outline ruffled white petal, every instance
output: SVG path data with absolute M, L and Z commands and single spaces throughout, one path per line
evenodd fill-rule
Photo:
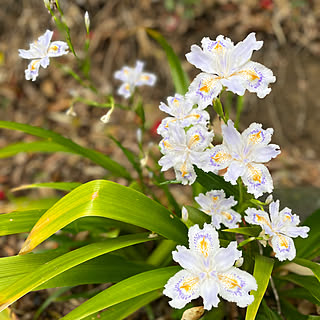
M 280 202 L 281 201 L 277 200 L 272 202 L 269 204 L 269 211 L 271 219 L 272 222 L 275 223 L 277 222 L 279 215 Z
M 237 184 L 237 179 L 245 174 L 246 168 L 246 167 L 242 162 L 238 161 L 232 161 L 229 166 L 224 176 L 225 181 L 227 181 L 234 185 Z
M 181 182 L 184 185 L 190 184 L 188 185 L 190 185 L 194 183 L 196 179 L 196 174 L 193 167 L 191 163 L 184 163 L 176 167 L 174 167 L 177 181 Z
M 46 49 L 47 50 L 49 46 L 51 39 L 53 35 L 53 31 L 47 30 L 46 31 L 46 32 L 38 38 L 38 40 L 35 44 L 35 45 Z
M 242 251 L 237 250 L 237 242 L 235 241 L 230 242 L 230 243 L 227 248 L 220 248 L 217 252 L 214 258 L 216 263 L 215 266 L 217 271 L 220 272 L 225 272 L 229 270 L 234 264 L 242 255 Z
M 141 73 L 141 74 L 136 83 L 136 87 L 137 86 L 145 85 L 152 86 L 156 83 L 157 78 L 154 74 L 150 73 Z
M 126 99 L 127 99 L 132 95 L 134 88 L 128 83 L 124 83 L 118 88 L 117 93 L 122 96 Z
M 200 293 L 199 278 L 195 275 L 185 270 L 181 270 L 172 277 L 168 281 L 164 288 L 163 294 L 167 296 L 172 299 L 169 303 L 173 308 L 177 308 L 181 309 L 188 303 L 192 300 L 198 298 Z
M 188 237 L 189 235 L 189 246 L 190 250 L 200 253 L 204 258 L 208 258 L 208 257 L 219 249 L 219 243 L 218 234 L 216 230 L 209 224 L 205 223 L 203 229 L 200 229 L 198 225 L 195 225 L 189 228 Z
M 248 293 L 252 290 L 257 290 L 257 285 L 256 281 L 254 277 L 248 273 L 237 268 L 231 267 L 227 272 L 219 273 L 217 275 L 219 287 L 219 294 L 225 299 L 232 302 L 236 302 L 238 306 L 243 308 L 247 306 L 253 302 L 254 297 Z
M 189 87 L 188 93 L 186 95 L 187 98 L 191 100 L 194 104 L 198 104 L 199 109 L 205 109 L 207 106 L 212 104 L 213 99 L 217 97 L 221 91 L 222 87 L 220 79 L 218 76 L 206 73 L 200 73 L 192 82 Z
M 242 132 L 242 136 L 244 140 L 246 145 L 251 146 L 265 146 L 270 143 L 272 136 L 274 131 L 273 128 L 264 129 L 262 128 L 262 124 L 253 122 L 255 123 L 251 123 L 249 127 Z
M 209 53 L 202 51 L 202 49 L 197 45 L 192 45 L 191 48 L 191 52 L 186 54 L 186 57 L 187 61 L 204 72 L 209 73 L 216 73 L 216 71 L 212 66 L 212 57 Z
M 276 157 L 281 153 L 280 148 L 278 145 L 274 144 L 270 144 L 266 146 L 257 146 L 252 153 L 251 157 L 250 158 L 252 161 L 257 162 L 264 163 L 270 161 L 271 159 Z
M 220 214 L 222 224 L 229 228 L 234 228 L 238 227 L 237 223 L 241 222 L 241 215 L 235 211 L 231 209 L 226 209 L 228 210 L 222 210 Z
M 127 66 L 125 66 L 120 70 L 116 71 L 114 74 L 114 78 L 122 81 L 127 83 L 128 81 L 129 83 L 129 77 L 131 72 L 131 68 Z
M 260 225 L 265 232 L 265 233 L 269 235 L 273 235 L 274 233 L 270 219 L 268 214 L 264 211 L 255 209 L 256 208 L 249 208 L 245 210 L 246 215 L 245 217 L 245 221 L 251 224 Z
M 55 41 L 51 43 L 48 49 L 48 57 L 56 57 L 64 55 L 68 53 L 68 50 L 69 48 L 67 43 L 62 41 Z
M 244 64 L 249 60 L 251 59 L 252 54 L 254 50 L 259 50 L 263 45 L 263 41 L 257 41 L 255 35 L 256 34 L 252 32 L 242 41 L 238 43 L 237 44 L 234 48 L 231 55 L 230 59 L 233 61 L 236 66 L 240 67 Z
M 229 166 L 232 160 L 232 156 L 230 154 L 228 149 L 223 145 L 218 145 L 214 147 L 206 150 L 206 151 L 202 153 L 201 157 L 199 159 L 199 163 L 198 167 L 202 169 L 203 171 L 208 172 L 212 172 L 216 173 L 220 170 L 224 169 Z
M 296 251 L 293 240 L 289 237 L 281 234 L 276 234 L 278 235 L 274 235 L 271 239 L 271 244 L 273 249 L 276 254 L 275 256 L 279 261 L 283 261 L 287 259 L 289 260 L 293 260 L 294 259 L 296 255 Z
M 257 198 L 259 197 L 265 192 L 271 193 L 273 190 L 273 181 L 271 176 L 267 168 L 267 167 L 262 164 L 258 164 L 252 163 L 246 167 L 246 170 L 242 177 L 242 179 L 244 183 L 247 187 L 248 192 L 251 193 Z
M 206 127 L 202 125 L 195 125 L 187 131 L 186 138 L 187 145 L 188 149 L 192 150 L 193 151 L 202 151 L 207 147 L 209 146 L 214 135 L 213 131 L 208 131 Z
M 204 309 L 209 310 L 213 307 L 217 307 L 220 300 L 218 297 L 219 287 L 216 280 L 210 279 L 206 279 L 200 286 L 200 295 L 203 299 L 204 307 Z
M 25 76 L 26 80 L 30 80 L 35 81 L 39 73 L 40 64 L 40 60 L 39 59 L 37 60 L 33 60 L 29 63 L 28 67 L 25 71 Z
M 243 145 L 241 134 L 237 131 L 232 120 L 228 120 L 227 125 L 223 124 L 221 126 L 223 137 L 223 143 L 228 149 L 228 150 L 232 151 L 232 155 L 235 159 L 240 160 L 241 156 L 240 157 Z
M 48 57 L 45 57 L 40 60 L 40 64 L 43 68 L 47 68 L 49 65 L 50 61 Z
M 196 254 L 191 250 L 183 246 L 177 246 L 176 249 L 177 251 L 172 251 L 173 260 L 178 263 L 183 268 L 191 272 L 201 272 L 201 271 L 198 267 L 198 258 Z

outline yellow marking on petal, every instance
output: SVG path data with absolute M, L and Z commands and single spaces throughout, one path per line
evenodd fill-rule
M 99 193 L 97 190 L 96 192 L 94 192 L 91 196 L 91 200 L 94 200 L 98 197 Z
M 285 223 L 285 221 L 290 220 L 290 222 L 292 218 L 291 215 L 287 214 L 285 214 L 285 216 L 283 220 Z
M 31 69 L 30 67 L 31 71 L 37 70 L 36 69 L 36 65 L 39 61 L 40 60 L 36 60 L 32 62 L 31 65 Z
M 200 141 L 200 137 L 199 134 L 195 134 L 189 141 L 188 146 L 188 148 L 190 148 L 195 144 Z
M 142 74 L 141 79 L 144 80 L 148 81 L 150 78 L 151 77 L 147 75 L 143 75 Z
M 55 45 L 51 46 L 50 49 L 52 51 L 56 51 L 54 52 L 58 51 L 59 47 Z
M 260 214 L 255 214 L 255 215 L 257 222 L 265 224 L 270 227 L 271 230 L 272 228 L 272 227 L 269 222 L 265 217 L 258 215 Z
M 130 85 L 128 84 L 125 85 L 125 90 L 128 91 L 130 91 Z
M 163 143 L 164 147 L 168 149 L 172 149 L 172 147 L 170 143 L 166 141 L 163 141 Z
M 124 69 L 123 71 L 127 76 L 129 74 L 129 70 L 128 69 Z
M 285 247 L 287 250 L 289 247 L 289 241 L 282 235 L 278 233 L 277 234 L 279 238 L 279 243 L 281 247 Z
M 229 289 L 235 289 L 237 287 L 241 288 L 241 286 L 239 284 L 238 280 L 234 278 L 230 275 L 220 274 L 218 274 L 218 279 L 224 283 Z
M 230 213 L 226 212 L 221 212 L 221 215 L 225 216 L 228 220 L 232 220 L 232 215 Z
M 179 104 L 179 100 L 175 98 L 174 97 L 173 103 L 178 105 Z
M 192 114 L 187 116 L 183 119 L 192 118 L 196 118 L 198 120 L 200 117 L 200 115 L 196 114 Z
M 255 71 L 249 70 L 242 70 L 240 71 L 234 72 L 234 73 L 230 75 L 230 77 L 232 76 L 241 75 L 245 77 L 250 81 L 259 80 L 260 78 Z
M 198 90 L 206 92 L 207 94 L 212 88 L 213 84 L 215 81 L 215 79 L 213 78 L 208 78 L 202 81 L 202 87 Z
M 181 167 L 180 170 L 183 178 L 184 177 L 188 174 L 187 167 L 187 166 L 186 162 L 184 162 Z
M 200 250 L 202 254 L 203 254 L 205 258 L 207 258 L 209 254 L 208 251 L 208 243 L 204 235 L 203 238 L 200 242 Z
M 257 133 L 249 135 L 249 139 L 251 142 L 257 144 L 255 143 L 261 142 L 262 138 L 261 134 L 261 130 L 257 132 Z
M 212 197 L 213 202 L 214 202 L 218 201 L 219 197 L 217 196 L 213 196 L 215 197 Z
M 177 119 L 172 119 L 170 120 L 169 120 L 165 126 L 165 128 L 168 128 L 169 127 L 169 123 L 177 121 Z
M 212 157 L 210 158 L 213 160 L 218 163 L 222 163 L 227 161 L 231 159 L 232 158 L 231 155 L 224 151 L 220 151 L 218 152 Z
M 188 279 L 184 281 L 180 287 L 180 289 L 184 289 L 187 293 L 188 292 L 193 289 L 194 286 L 199 282 L 199 278 L 197 277 L 189 279 Z
M 260 170 L 259 172 L 259 170 L 255 168 L 250 165 L 247 167 L 249 168 L 251 177 L 254 182 L 256 182 L 261 183 L 262 181 L 262 174 Z

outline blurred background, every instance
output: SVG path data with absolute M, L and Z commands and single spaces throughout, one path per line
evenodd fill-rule
M 148 132 L 144 141 L 146 145 L 152 142 L 156 144 L 161 140 L 154 130 L 165 114 L 158 110 L 159 103 L 175 93 L 166 56 L 157 43 L 147 35 L 144 28 L 151 28 L 160 32 L 174 49 L 181 60 L 184 69 L 191 79 L 200 71 L 186 61 L 185 56 L 192 44 L 199 44 L 204 36 L 214 39 L 220 34 L 227 36 L 235 43 L 242 40 L 251 32 L 256 32 L 257 39 L 265 41 L 263 48 L 253 54 L 252 60 L 263 64 L 272 69 L 277 78 L 270 94 L 261 100 L 254 94 L 246 93 L 240 129 L 244 129 L 252 122 L 263 123 L 264 128 L 273 127 L 275 131 L 272 142 L 280 144 L 282 154 L 269 164 L 276 188 L 275 197 L 280 197 L 282 205 L 292 207 L 296 213 L 305 216 L 320 207 L 319 189 L 320 185 L 320 136 L 318 132 L 320 117 L 319 83 L 320 79 L 320 1 L 314 0 L 201 0 L 130 0 L 76 0 L 72 1 L 60 0 L 77 54 L 82 56 L 86 34 L 83 15 L 88 10 L 91 22 L 90 40 L 91 76 L 96 86 L 103 95 L 114 94 L 116 102 L 127 103 L 115 93 L 120 83 L 113 79 L 113 73 L 124 65 L 134 66 L 137 59 L 145 61 L 145 70 L 156 74 L 159 78 L 155 87 L 143 87 L 140 91 L 144 99 Z M 0 120 L 16 121 L 54 130 L 84 146 L 96 149 L 130 168 L 121 153 L 106 135 L 111 134 L 132 150 L 138 152 L 136 137 L 137 120 L 133 113 L 115 109 L 109 123 L 105 125 L 99 119 L 107 110 L 88 106 L 79 102 L 73 107 L 77 115 L 74 119 L 64 114 L 70 107 L 74 94 L 88 99 L 99 100 L 91 91 L 80 87 L 76 81 L 62 69 L 65 64 L 77 70 L 77 63 L 72 54 L 52 60 L 48 69 L 41 68 L 38 79 L 34 82 L 24 80 L 24 72 L 29 62 L 18 57 L 18 48 L 25 49 L 47 29 L 54 30 L 53 40 L 64 40 L 64 35 L 58 32 L 42 0 L 17 0 L 0 2 Z M 76 181 L 83 182 L 104 177 L 105 170 L 78 156 L 62 154 L 32 154 L 22 153 L 7 159 L 1 159 L 0 172 L 0 194 L 1 212 L 7 212 L 17 208 L 7 201 L 12 196 L 9 190 L 24 184 L 53 181 Z M 31 136 L 18 132 L 1 129 L 0 148 L 15 142 L 35 140 Z M 181 205 L 193 202 L 188 187 L 173 185 L 172 189 Z M 1 244 L 1 255 L 17 254 L 19 245 L 16 240 L 3 239 Z M 14 193 L 15 197 L 26 195 L 37 198 L 54 196 L 54 190 L 41 189 L 22 193 Z M 24 310 L 21 319 L 32 319 L 32 314 Z M 25 298 L 24 308 L 35 304 Z M 164 316 L 156 319 L 171 319 Z

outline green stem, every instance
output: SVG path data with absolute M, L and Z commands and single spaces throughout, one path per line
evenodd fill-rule
M 237 97 L 236 114 L 235 127 L 237 130 L 240 122 L 240 118 L 243 108 L 244 102 L 244 98 L 243 96 L 239 96 Z
M 238 248 L 239 248 L 245 245 L 250 242 L 254 241 L 255 240 L 263 240 L 263 237 L 251 237 L 247 239 L 238 244 Z

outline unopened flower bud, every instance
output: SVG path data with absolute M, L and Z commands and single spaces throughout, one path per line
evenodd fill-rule
M 142 142 L 142 131 L 139 127 L 136 132 L 136 135 L 138 143 L 141 144 Z
M 44 3 L 47 9 L 50 10 L 51 9 L 50 2 L 49 0 L 44 0 Z
M 87 34 L 89 34 L 90 24 L 90 20 L 89 16 L 88 11 L 86 11 L 84 17 L 86 30 L 87 32 Z
M 186 222 L 188 219 L 188 211 L 187 210 L 183 205 L 182 209 L 181 213 L 182 211 L 182 220 Z
M 266 205 L 269 205 L 273 200 L 273 196 L 271 193 L 266 199 L 265 201 Z
M 76 117 L 77 115 L 75 111 L 74 110 L 73 105 L 66 111 L 66 115 L 72 117 Z
M 241 267 L 244 261 L 243 257 L 240 257 L 237 261 L 236 259 L 235 266 L 236 267 Z

